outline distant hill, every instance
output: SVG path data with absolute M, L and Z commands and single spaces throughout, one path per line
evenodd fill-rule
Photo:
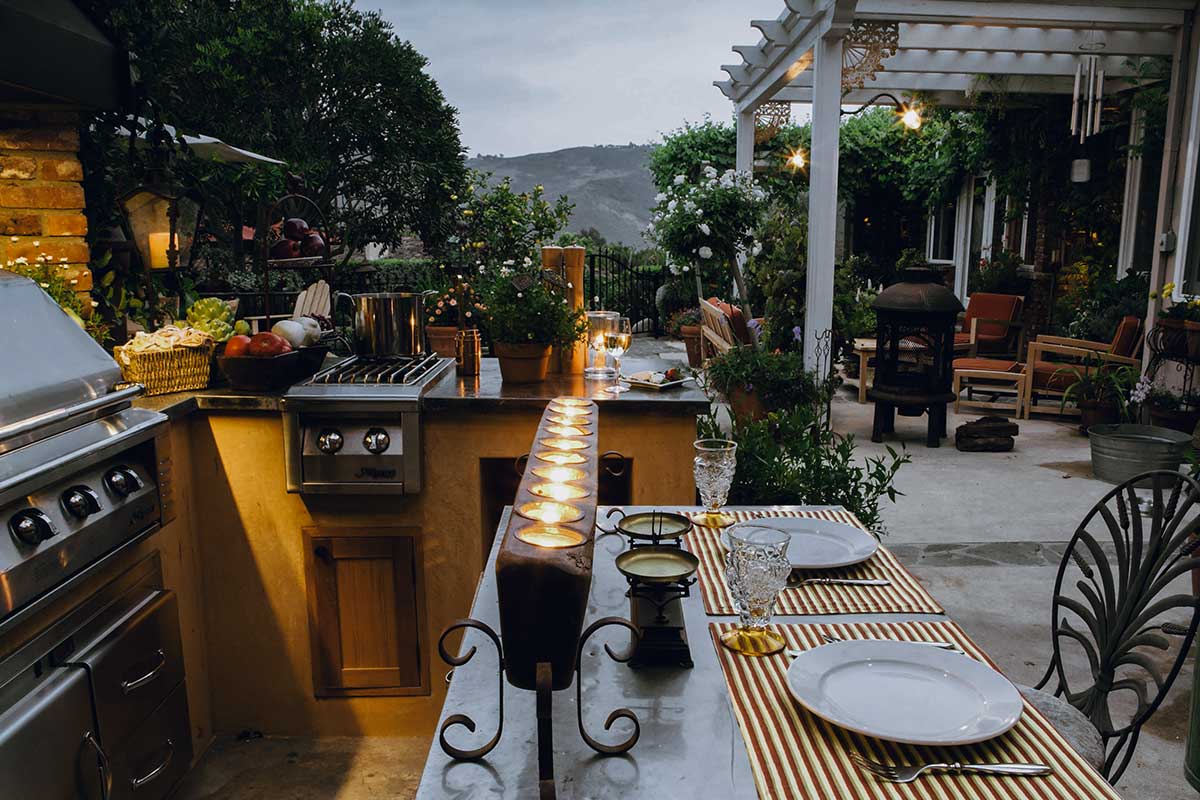
M 540 183 L 550 199 L 565 194 L 576 205 L 567 229 L 576 232 L 586 228 L 595 228 L 610 242 L 639 247 L 647 246 L 642 237 L 656 193 L 647 163 L 653 146 L 632 144 L 579 147 L 513 157 L 483 156 L 467 160 L 471 168 L 493 172 L 498 177 L 510 177 L 516 190 L 525 191 Z

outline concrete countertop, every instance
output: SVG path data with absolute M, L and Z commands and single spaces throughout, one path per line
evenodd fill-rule
M 629 634 L 619 627 L 606 628 L 586 643 L 582 667 L 583 718 L 590 735 L 607 744 L 625 739 L 632 727 L 623 719 L 605 732 L 604 720 L 612 710 L 626 706 L 637 714 L 642 729 L 638 743 L 625 755 L 601 756 L 584 743 L 577 728 L 575 688 L 553 693 L 554 770 L 560 800 L 622 800 L 629 797 L 758 800 L 745 745 L 731 709 L 725 680 L 708 629 L 708 623 L 736 618 L 706 616 L 699 588 L 693 585 L 690 596 L 681 601 L 694 668 L 651 667 L 634 670 L 607 657 L 602 647 L 607 642 L 617 653 L 627 647 Z M 417 799 L 538 797 L 537 730 L 534 692 L 504 685 L 504 730 L 497 747 L 477 763 L 455 762 L 443 752 L 435 734 L 418 791 Z M 447 732 L 448 741 L 461 748 L 479 747 L 495 733 L 498 719 L 495 647 L 483 633 L 468 630 L 459 652 L 478 647 L 475 658 L 455 670 L 439 725 L 451 714 L 467 714 L 476 724 L 475 734 L 458 725 Z M 595 544 L 593 574 L 586 624 L 605 616 L 630 617 L 627 583 L 617 570 L 613 559 L 629 545 L 620 535 L 598 535 Z M 499 631 L 495 560 L 510 514 L 505 510 L 470 615 Z M 777 622 L 945 621 L 945 616 L 927 614 L 776 615 Z M 439 681 L 450 668 L 434 654 L 431 675 Z M 653 510 L 648 506 L 626 506 L 628 513 Z M 608 507 L 600 507 L 596 518 L 603 521 Z
M 605 387 L 613 385 L 614 381 L 584 379 L 583 375 L 549 374 L 544 381 L 534 384 L 510 384 L 502 381 L 498 359 L 485 357 L 481 362 L 481 374 L 477 376 L 457 376 L 453 370 L 448 370 L 425 394 L 422 401 L 425 408 L 502 407 L 527 407 L 541 410 L 551 398 L 562 396 L 589 397 L 607 410 L 660 411 L 694 414 L 705 413 L 709 410 L 709 399 L 693 380 L 681 386 L 660 391 L 634 388 L 619 394 L 605 393 Z M 664 371 L 679 364 L 660 359 L 631 359 L 623 359 L 622 372 L 626 375 L 647 370 Z
M 433 410 L 447 408 L 462 410 L 497 408 L 528 408 L 540 411 L 550 399 L 560 396 L 590 397 L 607 410 L 666 413 L 701 414 L 709 411 L 709 400 L 693 380 L 679 387 L 658 391 L 633 388 L 616 396 L 602 391 L 614 382 L 586 380 L 582 375 L 549 375 L 543 382 L 535 384 L 507 384 L 502 381 L 497 358 L 484 358 L 479 376 L 457 376 L 452 368 L 446 371 L 427 390 L 422 399 L 423 408 Z M 228 386 L 139 398 L 133 402 L 135 406 L 162 412 L 172 419 L 178 419 L 196 411 L 279 413 L 283 391 L 271 393 L 235 391 Z M 622 371 L 627 374 L 645 370 L 664 370 L 677 364 L 657 359 L 625 359 Z

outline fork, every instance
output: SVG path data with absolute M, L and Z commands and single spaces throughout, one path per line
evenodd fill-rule
M 952 642 L 946 641 L 917 641 L 915 642 L 905 642 L 930 646 L 941 649 L 962 654 L 965 654 L 962 649 Z M 904 640 L 875 639 L 865 640 L 847 640 L 837 636 L 829 634 L 822 634 L 823 640 L 827 643 L 835 643 L 849 641 L 906 641 Z
M 787 582 L 787 588 L 796 588 L 815 585 L 876 586 L 891 586 L 891 581 L 887 579 L 862 579 L 817 577 L 797 580 L 790 575 Z
M 853 751 L 849 756 L 859 766 L 884 781 L 896 783 L 910 783 L 925 773 L 933 771 L 947 771 L 956 774 L 971 774 L 1016 777 L 1041 776 L 1050 774 L 1054 771 L 1050 766 L 1037 763 L 982 764 L 946 763 L 933 763 L 921 765 L 888 765 L 868 759 Z

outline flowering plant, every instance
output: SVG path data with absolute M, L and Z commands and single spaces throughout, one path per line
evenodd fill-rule
M 674 276 L 689 271 L 691 267 L 728 264 L 740 253 L 758 254 L 762 247 L 755 237 L 766 209 L 766 192 L 755 184 L 752 174 L 729 169 L 722 174 L 705 162 L 699 182 L 690 183 L 685 175 L 677 175 L 666 191 L 658 194 L 645 238 L 667 252 L 671 258 L 668 266 Z
M 1167 319 L 1200 322 L 1200 298 L 1195 298 L 1191 300 L 1180 302 L 1174 302 L 1162 308 L 1158 313 L 1159 319 Z M 1170 299 L 1176 285 L 1174 282 L 1169 282 L 1163 286 L 1161 293 L 1152 290 L 1149 295 L 1150 299 L 1157 299 L 1161 296 L 1164 301 Z
M 477 327 L 483 314 L 486 310 L 476 290 L 459 274 L 449 289 L 437 297 L 435 301 L 429 304 L 426 316 L 426 324 L 437 326 L 453 326 L 467 329 Z
M 582 309 L 572 309 L 566 299 L 547 287 L 541 276 L 541 269 L 529 266 L 516 268 L 505 265 L 499 274 L 483 291 L 483 308 L 486 313 L 482 323 L 493 341 L 506 344 L 537 344 L 567 346 L 584 338 L 587 331 L 586 317 Z
M 77 280 L 67 276 L 70 269 L 65 258 L 56 263 L 46 252 L 35 257 L 35 263 L 30 263 L 27 257 L 22 256 L 5 262 L 4 269 L 34 280 L 74 321 L 99 343 L 103 345 L 111 338 L 109 329 L 99 314 L 93 312 L 98 302 L 89 300 L 91 308 L 84 308 L 84 302 L 74 288 Z M 34 241 L 34 246 L 38 246 L 40 242 Z M 12 241 L 17 241 L 17 237 L 12 237 Z

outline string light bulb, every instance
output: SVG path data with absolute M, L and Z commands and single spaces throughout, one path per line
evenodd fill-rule
M 910 130 L 916 130 L 920 128 L 923 122 L 920 110 L 914 106 L 910 106 L 906 107 L 902 106 L 901 109 L 900 118 L 903 125 Z
M 789 156 L 786 163 L 791 169 L 796 170 L 804 169 L 807 163 L 805 154 L 802 149 L 797 149 Z

